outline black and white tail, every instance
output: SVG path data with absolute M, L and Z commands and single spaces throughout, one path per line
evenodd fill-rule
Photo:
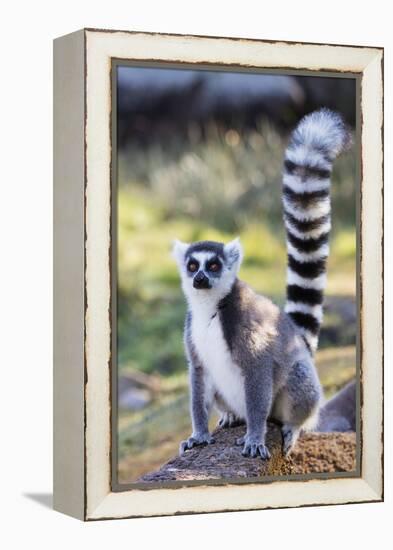
M 283 196 L 284 218 L 287 235 L 288 266 L 287 271 L 287 298 L 285 309 L 300 330 L 311 352 L 317 349 L 319 331 L 323 315 L 323 294 L 326 283 L 326 265 L 329 252 L 328 238 L 331 227 L 330 204 L 330 179 L 333 162 L 337 155 L 349 146 L 351 141 L 349 132 L 341 117 L 336 113 L 323 108 L 304 117 L 292 134 L 285 155 L 283 179 Z

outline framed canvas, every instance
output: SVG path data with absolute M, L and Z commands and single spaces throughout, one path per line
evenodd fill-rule
M 82 520 L 91 520 L 382 501 L 383 489 L 383 48 L 84 29 L 54 41 L 54 508 Z

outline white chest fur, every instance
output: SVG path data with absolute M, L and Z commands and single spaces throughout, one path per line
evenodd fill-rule
M 244 419 L 246 416 L 244 381 L 240 368 L 233 361 L 224 337 L 219 315 L 207 309 L 197 311 L 192 313 L 191 335 L 198 355 L 203 364 L 206 374 L 206 390 L 210 391 L 214 390 L 218 392 L 232 412 Z

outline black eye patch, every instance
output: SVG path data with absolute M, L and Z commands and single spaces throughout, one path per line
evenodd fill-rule
M 192 259 L 190 259 L 187 265 L 187 267 L 188 271 L 192 273 L 196 272 L 199 268 L 199 264 L 196 260 Z
M 211 272 L 214 273 L 216 273 L 220 271 L 222 267 L 222 265 L 218 258 L 214 258 L 206 262 L 206 269 Z

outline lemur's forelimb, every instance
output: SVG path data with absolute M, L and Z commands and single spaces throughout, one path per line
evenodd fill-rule
M 244 384 L 246 404 L 246 422 L 247 430 L 245 436 L 236 440 L 236 445 L 243 445 L 242 455 L 245 456 L 255 457 L 258 455 L 263 459 L 270 458 L 270 454 L 266 446 L 265 441 L 267 423 L 267 419 L 270 413 L 273 395 L 273 386 L 272 362 L 271 358 L 267 356 L 258 360 L 258 365 L 252 368 L 248 365 L 244 370 Z
M 208 377 L 198 356 L 186 327 L 185 343 L 189 364 L 190 390 L 191 391 L 190 408 L 193 431 L 191 436 L 186 440 L 181 442 L 179 449 L 181 455 L 184 451 L 198 445 L 214 443 L 214 439 L 209 433 L 208 423 L 210 410 L 213 402 L 213 388 L 208 382 Z

